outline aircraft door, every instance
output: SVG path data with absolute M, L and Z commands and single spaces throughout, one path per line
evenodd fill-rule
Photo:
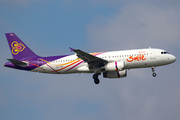
M 154 50 L 150 48 L 150 59 L 155 59 L 156 58 L 155 54 L 155 50 Z

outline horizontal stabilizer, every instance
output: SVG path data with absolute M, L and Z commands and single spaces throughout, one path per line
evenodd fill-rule
M 15 65 L 15 66 L 26 67 L 29 65 L 28 63 L 20 61 L 13 59 L 6 59 L 9 61 Z

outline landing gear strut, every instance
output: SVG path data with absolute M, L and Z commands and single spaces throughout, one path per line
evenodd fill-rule
M 153 73 L 152 76 L 155 77 L 156 77 L 156 73 L 153 71 L 155 71 L 154 67 L 151 67 Z
M 93 76 L 94 82 L 95 84 L 99 84 L 100 82 L 99 78 L 97 77 L 102 73 L 95 73 Z

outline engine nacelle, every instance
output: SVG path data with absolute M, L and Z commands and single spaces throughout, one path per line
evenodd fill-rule
M 122 78 L 127 76 L 127 70 L 124 70 L 120 71 L 112 71 L 104 72 L 103 75 L 104 78 Z
M 120 71 L 124 70 L 125 66 L 125 64 L 122 60 L 121 62 L 112 62 L 105 65 L 104 70 L 105 71 Z

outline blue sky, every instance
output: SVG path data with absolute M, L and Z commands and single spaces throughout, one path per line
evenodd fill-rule
M 150 120 L 167 120 L 171 119 L 175 120 L 179 119 L 180 104 L 179 69 L 180 64 L 179 59 L 180 47 L 180 7 L 179 9 L 180 2 L 177 0 L 168 1 L 164 0 L 155 1 L 151 0 L 144 1 L 140 0 L 135 1 L 131 0 L 85 0 L 31 0 L 0 0 L 0 37 L 1 41 L 0 48 L 1 59 L 0 76 L 0 120 L 37 120 L 54 120 L 58 119 L 67 120 L 78 120 L 82 119 L 91 120 L 98 120 L 102 119 L 107 120 L 133 120 L 139 120 L 143 119 Z M 157 77 L 153 79 L 152 75 L 151 68 L 128 70 L 128 77 L 120 79 L 106 79 L 100 76 L 101 82 L 98 86 L 93 83 L 92 74 L 50 75 L 16 70 L 3 67 L 3 63 L 7 62 L 6 58 L 12 58 L 5 36 L 6 32 L 15 32 L 37 55 L 46 56 L 67 54 L 71 54 L 69 47 L 78 48 L 88 52 L 92 52 L 129 49 L 154 47 L 164 49 L 168 51 L 177 57 L 177 61 L 169 65 L 156 68 Z

